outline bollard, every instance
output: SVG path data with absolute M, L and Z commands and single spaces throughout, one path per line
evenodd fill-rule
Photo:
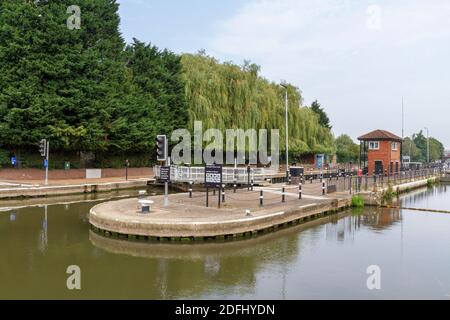
M 320 177 L 320 181 L 322 184 L 323 180 L 323 172 L 321 172 Z
M 145 198 L 146 194 L 146 191 L 144 190 L 140 190 L 139 193 L 138 199 L 140 200 Z
M 245 210 L 246 215 L 247 217 L 251 217 L 252 215 L 251 216 L 251 211 L 247 209 L 248 210 Z
M 222 201 L 224 204 L 225 200 L 225 189 L 226 185 L 224 185 L 226 184 L 222 185 Z
M 189 198 L 192 198 L 192 193 L 193 189 L 192 188 L 192 184 L 193 184 L 191 180 L 189 183 Z
M 251 179 L 251 191 L 254 191 L 254 181 L 255 180 Z
M 260 206 L 263 207 L 263 202 L 264 198 L 263 191 L 261 188 L 260 192 L 260 196 L 259 198 L 260 202 Z
M 312 185 L 313 181 L 313 176 L 311 175 L 310 182 Z
M 302 183 L 299 183 L 299 200 L 303 199 L 302 198 Z
M 282 190 L 282 201 L 284 204 L 285 200 L 285 187 L 283 187 Z
M 236 193 L 237 186 L 237 182 L 236 179 L 234 179 L 233 190 L 234 193 Z
M 326 189 L 325 182 L 322 182 L 322 195 L 326 195 Z

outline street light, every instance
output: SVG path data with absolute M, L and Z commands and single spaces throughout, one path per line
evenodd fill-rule
M 289 148 L 288 129 L 288 86 L 285 80 L 281 80 L 281 86 L 286 89 L 285 90 L 285 119 L 286 139 L 286 173 L 287 183 L 289 180 Z
M 427 127 L 423 128 L 427 131 L 427 162 L 429 166 L 430 163 L 430 144 L 429 133 L 429 129 Z

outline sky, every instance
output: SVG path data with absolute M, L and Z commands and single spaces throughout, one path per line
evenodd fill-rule
M 355 139 L 363 134 L 376 129 L 385 129 L 402 136 L 402 99 L 404 107 L 404 135 L 408 136 L 426 128 L 450 150 L 450 0 L 373 0 L 214 0 L 117 0 L 120 4 L 121 30 L 126 41 L 131 42 L 135 38 L 178 53 L 194 53 L 201 49 L 221 60 L 242 64 L 245 58 L 261 66 L 261 75 L 272 81 L 286 80 L 301 89 L 305 106 L 317 99 L 329 114 L 335 136 L 346 133 Z

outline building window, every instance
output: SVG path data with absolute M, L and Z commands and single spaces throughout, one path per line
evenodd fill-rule
M 398 149 L 398 143 L 397 142 L 393 142 L 392 145 L 392 149 L 393 151 L 397 151 Z
M 377 141 L 370 141 L 369 144 L 369 150 L 379 150 L 379 142 Z

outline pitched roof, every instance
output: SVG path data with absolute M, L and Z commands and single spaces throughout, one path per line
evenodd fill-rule
M 381 140 L 398 141 L 400 142 L 404 140 L 400 137 L 390 132 L 383 130 L 376 130 L 359 137 L 358 140 L 368 141 L 371 140 Z

